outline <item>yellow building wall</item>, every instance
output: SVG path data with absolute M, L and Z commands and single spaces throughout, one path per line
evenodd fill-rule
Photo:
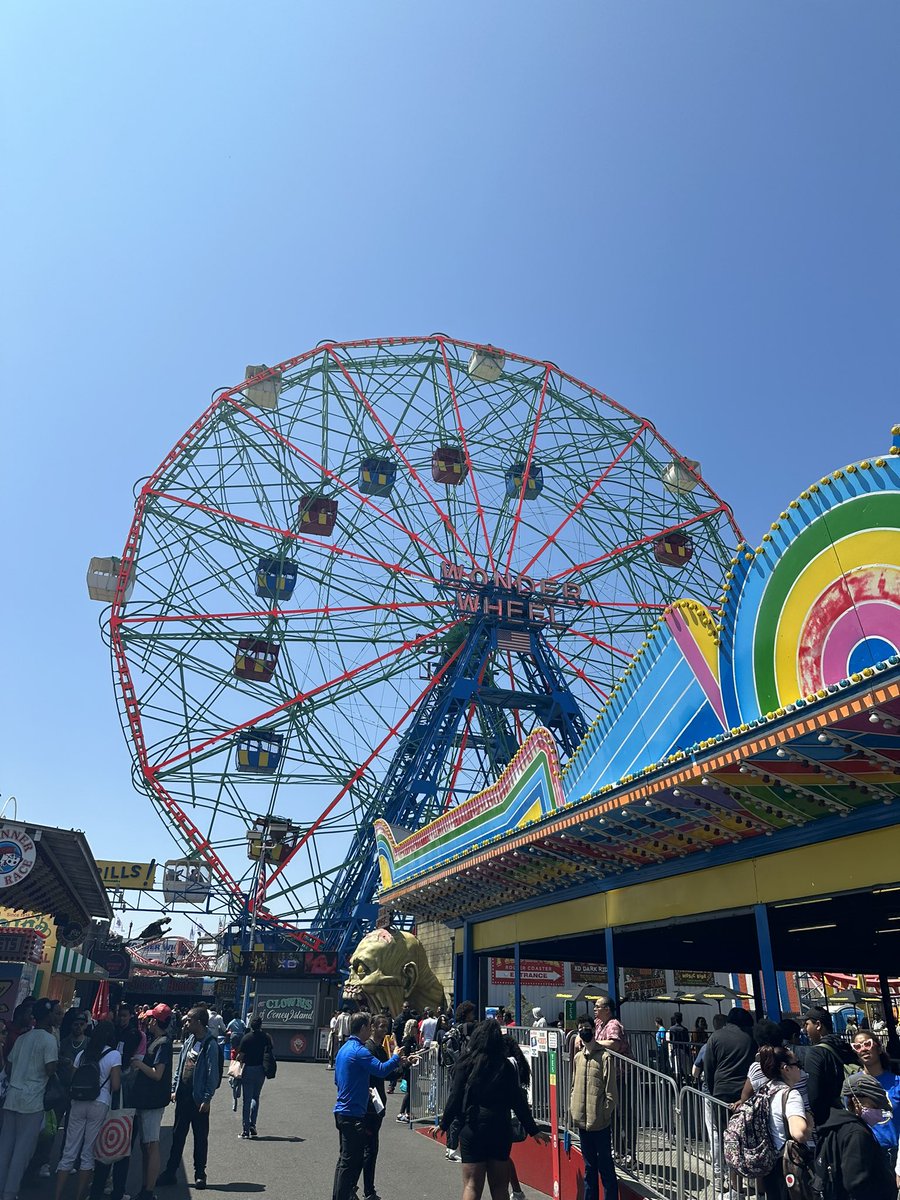
M 676 917 L 716 913 L 760 903 L 775 903 L 870 887 L 888 886 L 900 881 L 900 829 L 888 828 L 724 865 L 624 887 L 575 900 L 562 901 L 517 914 L 476 923 L 473 929 L 474 948 L 480 951 L 614 927 L 666 921 Z M 456 930 L 455 952 L 462 953 L 462 930 Z

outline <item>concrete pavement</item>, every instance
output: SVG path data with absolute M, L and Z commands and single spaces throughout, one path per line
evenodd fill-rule
M 240 1105 L 238 1114 L 231 1113 L 231 1091 L 225 1081 L 214 1099 L 211 1117 L 207 1196 L 227 1195 L 238 1200 L 251 1200 L 259 1195 L 267 1200 L 330 1200 L 337 1149 L 337 1136 L 331 1111 L 335 1098 L 334 1075 L 319 1064 L 280 1063 L 276 1080 L 267 1081 L 262 1092 L 257 1139 L 240 1140 Z M 388 1098 L 388 1111 L 382 1130 L 376 1183 L 382 1200 L 459 1200 L 462 1190 L 460 1165 L 446 1160 L 443 1146 L 415 1133 L 395 1120 L 402 1099 L 399 1092 Z M 201 1195 L 189 1183 L 182 1169 L 176 1187 L 158 1189 L 159 1200 L 184 1200 Z M 51 1200 L 53 1181 L 22 1192 L 22 1200 Z M 174 1105 L 167 1108 L 162 1131 L 162 1158 L 164 1164 L 170 1142 Z M 128 1189 L 133 1196 L 140 1188 L 140 1150 L 132 1158 Z M 190 1135 L 184 1159 L 193 1180 Z M 539 1200 L 544 1194 L 525 1187 L 529 1200 Z M 74 1175 L 65 1197 L 74 1197 Z

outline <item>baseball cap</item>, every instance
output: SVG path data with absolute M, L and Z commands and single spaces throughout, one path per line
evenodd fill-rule
M 142 1015 L 153 1018 L 163 1024 L 167 1024 L 170 1020 L 172 1016 L 172 1009 L 167 1005 L 163 1003 L 159 1003 Z
M 870 1106 L 890 1112 L 891 1106 L 888 1096 L 877 1080 L 863 1071 L 848 1076 L 844 1082 L 841 1094 L 845 1097 L 851 1096 L 866 1102 Z

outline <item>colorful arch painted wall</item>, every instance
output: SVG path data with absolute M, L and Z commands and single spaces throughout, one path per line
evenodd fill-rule
M 669 606 L 617 684 L 609 700 L 566 767 L 560 771 L 554 740 L 546 730 L 534 731 L 503 775 L 490 788 L 408 837 L 378 821 L 375 827 L 383 888 L 478 848 L 488 837 L 514 830 L 705 746 L 723 734 L 743 732 L 753 722 L 782 715 L 790 707 L 824 697 L 845 680 L 859 681 L 900 657 L 900 444 L 888 454 L 837 470 L 810 486 L 778 516 L 756 549 L 740 544 L 725 579 L 718 613 L 688 598 Z

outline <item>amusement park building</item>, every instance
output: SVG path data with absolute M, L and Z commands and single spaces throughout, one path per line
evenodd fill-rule
M 491 787 L 414 833 L 377 824 L 382 907 L 455 926 L 458 961 L 457 996 L 475 996 L 479 955 L 605 961 L 613 992 L 618 964 L 753 971 L 769 1015 L 786 1007 L 780 971 L 836 969 L 881 975 L 898 973 L 894 934 L 900 934 L 900 480 L 900 438 L 890 452 L 824 475 L 777 515 L 758 547 L 740 543 L 725 575 L 718 609 L 687 598 L 668 606 L 575 753 L 561 770 L 554 737 L 538 728 Z
M 78 979 L 104 979 L 107 973 L 79 951 L 84 941 L 93 939 L 92 921 L 109 923 L 113 910 L 83 832 L 8 820 L 0 830 L 0 903 L 0 1014 L 9 1017 L 19 1000 L 28 994 L 53 996 L 67 1006 L 72 999 Z

